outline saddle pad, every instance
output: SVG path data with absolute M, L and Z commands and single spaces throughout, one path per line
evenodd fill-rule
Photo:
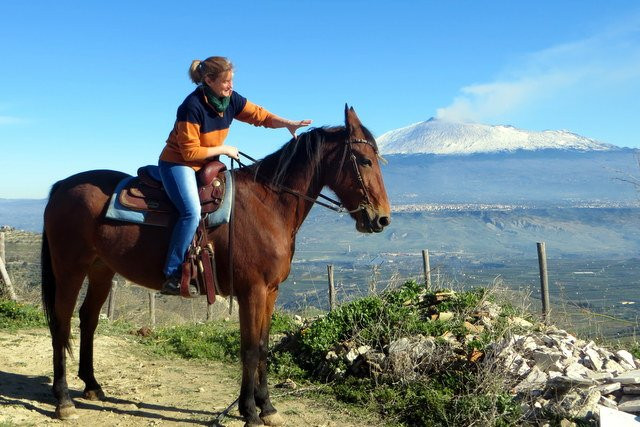
M 110 199 L 105 218 L 126 222 L 166 227 L 170 225 L 175 214 L 170 215 L 165 213 L 135 210 L 128 208 L 120 203 L 118 195 L 121 191 L 133 177 L 126 177 L 116 187 Z M 228 223 L 230 218 L 231 208 L 234 196 L 232 176 L 230 171 L 225 171 L 226 187 L 225 196 L 219 208 L 214 212 L 208 215 L 206 221 L 207 227 L 214 227 L 219 225 Z

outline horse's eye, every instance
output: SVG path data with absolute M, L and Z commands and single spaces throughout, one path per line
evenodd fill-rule
M 363 157 L 365 158 L 362 158 L 360 163 L 364 166 L 370 167 L 372 166 L 372 162 L 369 158 Z

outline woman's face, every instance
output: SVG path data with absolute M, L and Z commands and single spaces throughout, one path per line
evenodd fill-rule
M 223 73 L 222 73 L 214 80 L 209 76 L 205 77 L 205 82 L 213 91 L 218 97 L 227 97 L 231 95 L 233 88 L 233 71 L 228 71 Z

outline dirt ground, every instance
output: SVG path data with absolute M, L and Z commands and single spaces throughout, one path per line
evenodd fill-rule
M 221 363 L 169 359 L 149 354 L 138 344 L 124 337 L 97 336 L 95 343 L 95 373 L 107 397 L 104 401 L 89 401 L 80 397 L 85 384 L 76 376 L 78 359 L 67 359 L 69 389 L 77 407 L 78 419 L 63 422 L 53 418 L 55 402 L 51 392 L 52 372 L 52 352 L 48 332 L 45 328 L 14 332 L 0 331 L 0 426 L 64 424 L 70 426 L 172 426 L 202 425 L 239 426 L 245 425 L 235 408 L 220 424 L 214 423 L 219 414 L 235 400 L 239 391 L 240 367 Z M 311 398 L 272 388 L 272 400 L 288 426 L 359 426 L 381 423 L 363 419 L 317 402 Z M 78 341 L 74 345 L 74 354 L 78 354 Z

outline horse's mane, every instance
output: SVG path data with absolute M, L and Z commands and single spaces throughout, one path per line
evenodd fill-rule
M 328 139 L 345 138 L 346 126 L 337 126 L 329 127 L 325 126 L 311 129 L 291 139 L 278 150 L 246 168 L 253 173 L 255 180 L 266 181 L 275 185 L 281 185 L 292 172 L 296 171 L 298 167 L 310 167 L 311 176 L 315 176 L 321 160 L 323 143 Z M 376 151 L 377 147 L 374 137 L 369 130 L 362 126 L 361 128 L 369 141 L 373 141 Z M 345 150 L 337 170 L 342 170 L 342 165 L 345 159 L 347 151 Z

